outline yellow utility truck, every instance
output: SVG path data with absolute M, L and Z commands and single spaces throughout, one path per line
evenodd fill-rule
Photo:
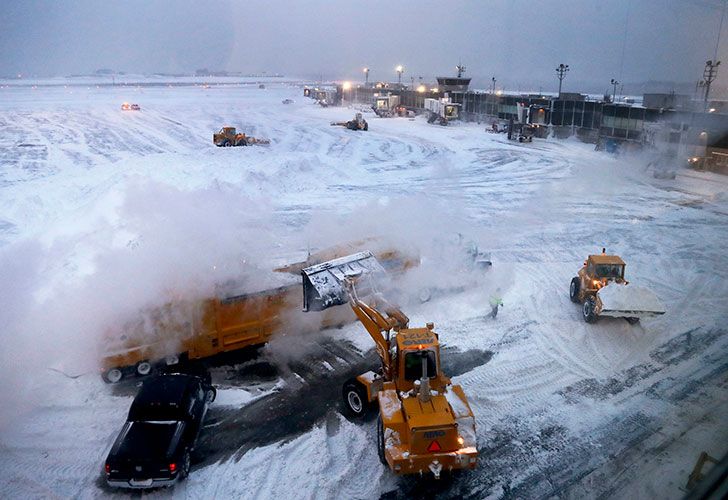
M 320 311 L 347 302 L 375 343 L 382 364 L 378 370 L 366 372 L 346 382 L 342 390 L 345 409 L 353 416 L 363 416 L 371 404 L 378 401 L 377 444 L 380 461 L 397 474 L 421 474 L 431 472 L 436 479 L 445 471 L 476 468 L 478 454 L 476 444 L 475 419 L 462 388 L 453 384 L 442 371 L 439 338 L 431 322 L 420 328 L 409 328 L 409 318 L 377 292 L 375 280 L 386 272 L 370 252 L 361 252 L 303 269 L 304 311 Z M 370 296 L 366 302 L 359 297 L 359 292 Z
M 626 319 L 630 324 L 635 324 L 642 318 L 657 316 L 665 313 L 665 307 L 653 292 L 647 288 L 631 285 L 625 279 L 625 263 L 618 255 L 608 255 L 603 247 L 601 254 L 589 255 L 583 266 L 578 272 L 577 276 L 572 279 L 570 285 L 570 298 L 573 302 L 582 304 L 582 315 L 585 322 L 594 323 L 600 316 L 621 317 Z

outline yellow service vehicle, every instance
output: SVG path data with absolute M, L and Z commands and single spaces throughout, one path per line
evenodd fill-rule
M 257 144 L 270 144 L 270 140 L 266 139 L 261 139 L 249 136 L 243 133 L 237 133 L 236 127 L 224 126 L 217 132 L 213 134 L 213 142 L 216 146 L 221 147 L 246 146 Z
M 475 419 L 462 388 L 453 384 L 441 369 L 439 338 L 431 322 L 420 328 L 409 328 L 409 317 L 378 294 L 373 280 L 385 271 L 370 251 L 355 254 L 319 264 L 302 270 L 304 290 L 304 311 L 319 311 L 347 302 L 374 341 L 382 364 L 379 370 L 366 372 L 346 382 L 343 388 L 344 406 L 352 416 L 363 416 L 374 401 L 378 401 L 377 443 L 380 460 L 398 475 L 430 472 L 438 479 L 443 470 L 472 469 L 477 466 Z M 358 297 L 357 287 L 371 297 L 368 303 Z
M 141 312 L 138 317 L 123 324 L 109 328 L 104 337 L 100 370 L 104 380 L 109 383 L 115 383 L 130 375 L 147 376 L 156 365 L 175 364 L 181 361 L 203 359 L 222 353 L 264 344 L 276 333 L 283 332 L 294 326 L 296 332 L 328 328 L 345 324 L 355 319 L 347 307 L 318 312 L 314 318 L 301 313 L 301 269 L 348 253 L 364 244 L 375 244 L 371 239 L 333 247 L 308 255 L 306 260 L 275 269 L 265 280 L 266 286 L 256 290 L 230 283 L 220 286 L 215 296 L 193 301 L 178 300 Z M 383 246 L 377 254 L 393 273 L 402 272 L 418 263 L 417 257 Z
M 631 324 L 636 324 L 640 318 L 656 316 L 666 313 L 664 306 L 653 292 L 643 287 L 631 285 L 625 279 L 625 263 L 618 255 L 607 255 L 604 247 L 601 254 L 589 255 L 583 266 L 571 281 L 569 290 L 571 302 L 582 303 L 582 315 L 585 322 L 592 323 L 600 316 L 623 317 Z

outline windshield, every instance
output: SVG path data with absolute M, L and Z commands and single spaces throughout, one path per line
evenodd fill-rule
M 617 264 L 598 264 L 595 268 L 595 272 L 596 276 L 604 278 L 622 278 L 624 266 Z
M 436 356 L 434 351 L 426 350 L 425 351 L 409 352 L 405 354 L 405 380 L 417 380 L 422 377 L 423 361 L 426 361 L 427 374 L 428 378 L 433 378 L 437 375 L 436 362 Z

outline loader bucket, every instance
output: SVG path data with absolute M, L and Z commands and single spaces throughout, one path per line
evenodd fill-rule
M 657 296 L 650 290 L 646 288 L 632 285 L 627 285 L 615 283 L 611 283 L 597 292 L 597 294 L 601 307 L 598 315 L 616 317 L 630 317 L 641 318 L 657 316 L 666 313 L 665 308 Z
M 356 281 L 361 282 L 361 276 L 365 275 L 370 276 L 378 274 L 384 275 L 385 271 L 371 252 L 365 251 L 325 262 L 301 270 L 303 282 L 303 311 L 319 311 L 330 307 L 347 303 L 348 298 L 344 283 L 345 278 L 359 277 Z M 368 288 L 365 279 L 363 285 L 357 287 L 361 294 L 365 294 L 371 290 L 371 284 Z

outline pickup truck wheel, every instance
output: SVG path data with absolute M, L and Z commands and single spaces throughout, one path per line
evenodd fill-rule
M 144 376 L 148 375 L 151 371 L 152 367 L 150 362 L 145 360 L 138 363 L 137 362 L 136 369 L 135 367 L 136 373 L 140 376 Z
M 570 289 L 570 298 L 572 302 L 577 303 L 579 302 L 580 282 L 579 277 L 575 277 L 571 280 Z
M 188 477 L 190 471 L 191 465 L 191 458 L 189 450 L 185 450 L 182 458 L 180 472 L 180 479 L 184 479 Z
M 381 414 L 379 414 L 377 422 L 377 435 L 378 453 L 380 461 L 383 465 L 387 464 L 385 456 L 385 446 L 384 431 L 382 419 Z
M 215 401 L 217 394 L 217 390 L 213 387 L 211 387 L 207 392 L 206 398 L 208 403 L 211 403 Z
M 582 311 L 585 322 L 589 323 L 593 323 L 596 321 L 597 317 L 595 309 L 596 309 L 596 302 L 595 297 L 591 296 L 586 298 L 582 307 Z
M 118 383 L 123 377 L 123 371 L 119 368 L 112 368 L 104 373 L 102 377 L 105 382 L 113 384 Z
M 348 413 L 352 416 L 358 418 L 362 417 L 366 412 L 368 404 L 368 400 L 366 394 L 366 389 L 355 379 L 351 379 L 343 385 L 343 398 L 345 407 Z

